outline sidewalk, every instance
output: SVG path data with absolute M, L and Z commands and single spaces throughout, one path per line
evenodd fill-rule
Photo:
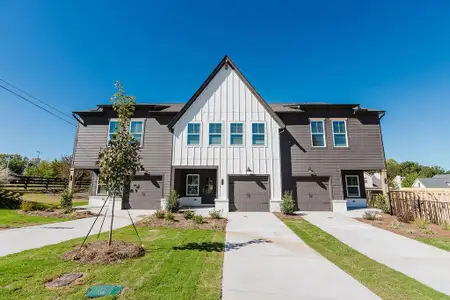
M 271 213 L 231 212 L 228 216 L 222 287 L 222 300 L 245 300 L 249 299 L 268 300 L 282 299 L 286 300 L 303 299 L 368 299 L 380 299 L 376 295 L 353 278 L 310 248 L 281 221 Z
M 342 241 L 344 243 L 365 255 L 427 285 L 436 290 L 450 295 L 450 253 L 448 252 L 403 236 L 360 222 L 350 217 L 344 213 L 322 212 L 311 212 L 304 216 L 306 220 Z
M 82 237 L 86 235 L 95 218 L 93 217 L 64 222 L 47 224 L 4 230 L 0 231 L 0 257 L 6 255 L 19 252 L 30 249 L 37 248 L 52 244 L 55 244 L 72 239 Z M 126 211 L 116 211 L 113 226 L 114 229 L 122 228 L 131 224 L 130 219 Z M 148 210 L 129 210 L 134 222 L 140 220 L 143 216 L 152 212 Z M 97 234 L 103 217 L 101 215 L 90 235 Z M 101 232 L 108 231 L 110 220 L 110 215 L 108 214 Z

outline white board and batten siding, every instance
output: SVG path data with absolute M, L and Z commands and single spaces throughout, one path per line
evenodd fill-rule
M 173 157 L 172 166 L 177 167 L 218 167 L 216 207 L 222 208 L 228 212 L 228 175 L 248 175 L 247 168 L 251 169 L 251 174 L 258 175 L 269 175 L 270 181 L 270 190 L 271 210 L 278 210 L 281 199 L 280 148 L 279 143 L 279 126 L 269 113 L 232 68 L 222 68 L 173 127 Z M 230 146 L 230 125 L 234 122 L 242 122 L 244 126 L 244 146 Z M 196 146 L 187 145 L 187 128 L 189 122 L 196 122 L 201 124 L 201 140 L 200 145 Z M 209 146 L 209 123 L 222 123 L 222 146 Z M 252 123 L 265 123 L 265 146 L 252 146 Z

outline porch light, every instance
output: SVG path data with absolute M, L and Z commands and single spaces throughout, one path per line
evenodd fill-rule
M 253 174 L 253 172 L 248 166 L 246 172 L 250 174 Z
M 316 174 L 312 168 L 310 167 L 308 168 L 308 172 L 311 176 L 315 176 Z

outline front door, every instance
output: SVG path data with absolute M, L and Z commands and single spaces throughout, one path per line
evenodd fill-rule
M 205 176 L 205 177 L 201 179 L 202 185 L 202 189 L 201 193 L 202 195 L 202 204 L 214 204 L 214 203 L 216 196 L 216 180 L 214 177 L 210 176 Z

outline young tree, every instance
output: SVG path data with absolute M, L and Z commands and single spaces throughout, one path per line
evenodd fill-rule
M 117 129 L 108 143 L 108 146 L 100 151 L 98 164 L 100 172 L 100 179 L 105 185 L 108 191 L 108 197 L 113 199 L 112 206 L 112 213 L 108 243 L 110 246 L 112 241 L 112 231 L 114 216 L 114 208 L 116 196 L 123 196 L 126 186 L 130 184 L 130 179 L 139 171 L 143 170 L 143 166 L 140 162 L 139 147 L 139 142 L 129 133 L 130 122 L 135 109 L 135 97 L 126 95 L 122 86 L 118 80 L 115 85 L 117 92 L 110 98 L 113 105 L 113 110 L 117 113 L 118 117 Z M 129 208 L 128 197 L 123 197 L 123 204 L 124 208 Z

